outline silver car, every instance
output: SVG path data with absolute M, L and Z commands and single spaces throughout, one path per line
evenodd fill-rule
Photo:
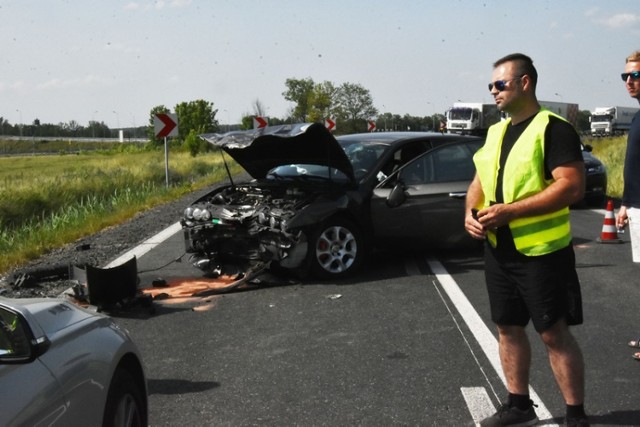
M 3 392 L 0 426 L 146 426 L 148 422 L 146 381 L 140 353 L 126 332 L 107 316 L 84 309 L 62 299 L 9 299 L 0 297 L 0 388 Z

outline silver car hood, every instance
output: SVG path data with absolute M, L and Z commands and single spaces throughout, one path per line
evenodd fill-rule
M 274 126 L 248 131 L 237 131 L 224 134 L 204 134 L 199 136 L 212 144 L 222 148 L 226 152 L 254 178 L 259 179 L 264 178 L 269 171 L 278 166 L 294 164 L 309 164 L 325 166 L 338 169 L 355 182 L 353 168 L 344 151 L 328 129 L 319 123 L 307 124 L 300 124 Z
M 35 320 L 45 334 L 49 336 L 75 323 L 85 320 L 85 319 L 102 315 L 85 310 L 63 299 L 45 298 L 7 299 L 0 298 L 0 302 L 23 314 L 27 319 L 31 319 L 32 327 Z

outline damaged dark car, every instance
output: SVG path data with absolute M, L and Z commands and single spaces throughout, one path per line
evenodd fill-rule
M 249 276 L 271 266 L 305 273 L 310 272 L 320 278 L 342 278 L 357 271 L 373 245 L 385 242 L 404 245 L 416 241 L 428 248 L 449 247 L 472 244 L 463 227 L 464 203 L 467 188 L 475 173 L 472 156 L 485 140 L 481 138 L 425 132 L 394 132 L 347 135 L 336 138 L 321 124 L 295 124 L 270 127 L 252 131 L 202 135 L 203 139 L 219 147 L 245 169 L 254 180 L 235 184 L 230 174 L 230 184 L 215 190 L 187 207 L 181 220 L 187 252 L 193 265 L 210 277 L 225 275 Z

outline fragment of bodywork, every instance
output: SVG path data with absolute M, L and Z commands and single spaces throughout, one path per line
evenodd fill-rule
M 87 299 L 90 304 L 96 306 L 100 310 L 108 310 L 114 308 L 117 304 L 122 306 L 141 302 L 138 290 L 137 261 L 135 256 L 129 260 L 122 264 L 111 268 L 100 268 L 89 265 L 82 267 L 74 266 L 70 267 L 70 278 L 79 284 L 74 288 L 77 299 Z

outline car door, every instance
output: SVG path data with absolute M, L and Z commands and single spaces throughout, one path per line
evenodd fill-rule
M 450 247 L 471 243 L 464 229 L 464 208 L 467 189 L 475 173 L 472 156 L 482 144 L 482 140 L 474 140 L 446 144 L 435 148 L 408 163 L 382 183 L 374 190 L 371 203 L 371 213 L 375 236 L 380 239 L 419 243 L 434 247 Z M 394 192 L 401 193 L 401 202 L 395 197 Z
M 0 425 L 4 426 L 21 425 L 53 425 L 64 417 L 68 406 L 61 391 L 60 385 L 50 370 L 43 364 L 39 358 L 29 357 L 32 350 L 29 341 L 33 335 L 29 329 L 28 325 L 16 312 L 5 307 L 0 306 L 0 364 L 0 386 L 3 390 L 2 407 L 0 411 Z M 11 363 L 11 357 L 18 358 Z

